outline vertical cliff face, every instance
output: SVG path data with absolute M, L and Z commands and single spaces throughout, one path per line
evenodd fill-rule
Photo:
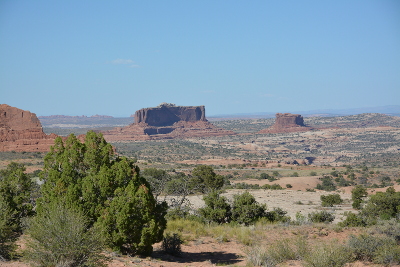
M 159 106 L 154 108 L 144 108 L 139 110 L 135 112 L 134 120 L 136 124 L 141 124 L 145 123 L 149 126 L 171 126 L 175 123 L 180 121 L 191 122 L 202 121 L 206 121 L 205 116 L 205 106 L 177 106 L 170 104 L 163 104 Z
M 47 135 L 43 132 L 41 124 L 39 120 L 35 114 L 28 111 L 23 110 L 4 104 L 0 104 L 0 151 L 48 151 L 51 145 L 54 143 L 55 135 Z
M 41 131 L 42 127 L 40 122 L 36 115 L 36 114 L 13 107 L 5 104 L 0 104 L 0 129 L 4 130 L 5 129 L 11 129 L 15 131 L 28 130 L 37 130 Z
M 292 132 L 305 131 L 312 130 L 312 128 L 308 127 L 304 124 L 304 120 L 302 116 L 298 114 L 282 113 L 277 113 L 275 123 L 269 128 L 257 132 L 261 134 L 266 133 L 277 133 Z
M 115 128 L 109 131 L 103 132 L 105 139 L 110 142 L 117 141 L 142 140 L 160 139 L 183 138 L 196 137 L 229 135 L 236 134 L 233 132 L 218 128 L 206 120 L 204 106 L 176 106 L 173 104 L 164 103 L 154 108 L 144 108 L 135 112 L 134 119 L 134 123 L 128 126 L 121 128 Z
M 298 114 L 283 113 L 277 113 L 276 116 L 276 120 L 274 126 L 278 128 L 293 127 L 304 127 L 304 121 L 302 116 Z

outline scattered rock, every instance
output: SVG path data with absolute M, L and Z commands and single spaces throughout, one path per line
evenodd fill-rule
M 35 151 L 42 152 L 50 151 L 50 146 L 54 144 L 54 139 L 58 136 L 54 134 L 47 135 L 43 132 L 41 124 L 39 120 L 35 114 L 28 111 L 23 110 L 4 104 L 0 104 L 0 151 L 13 151 L 20 152 L 24 151 L 31 152 Z

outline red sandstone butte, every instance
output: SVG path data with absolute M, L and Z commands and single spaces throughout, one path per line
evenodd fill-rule
M 276 120 L 274 124 L 270 128 L 264 129 L 258 132 L 258 134 L 273 133 L 282 133 L 295 132 L 308 131 L 314 129 L 305 125 L 304 126 L 304 121 L 302 116 L 298 114 L 282 113 L 277 113 L 276 116 Z
M 46 135 L 43 131 L 40 121 L 34 113 L 16 108 L 5 104 L 0 104 L 0 151 L 13 151 L 20 152 L 24 151 L 29 152 L 45 152 L 50 150 L 50 146 L 54 144 L 54 139 L 58 136 L 54 134 Z
M 207 120 L 205 116 L 205 106 L 177 106 L 173 104 L 163 103 L 157 107 L 153 108 L 144 108 L 135 112 L 134 119 L 134 123 L 122 128 L 118 127 L 111 130 L 103 132 L 104 137 L 108 142 L 123 141 L 149 140 L 196 137 L 215 136 L 230 135 L 236 134 L 234 132 L 218 128 L 209 122 Z

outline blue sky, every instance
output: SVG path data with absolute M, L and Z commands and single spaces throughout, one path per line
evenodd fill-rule
M 180 105 L 205 105 L 207 115 L 264 112 L 291 112 L 303 110 L 358 108 L 400 104 L 400 1 L 395 0 L 281 1 L 237 1 L 231 0 L 169 1 L 82 1 L 0 0 L 0 102 L 42 115 L 95 115 L 129 116 L 139 109 L 156 106 L 163 101 Z

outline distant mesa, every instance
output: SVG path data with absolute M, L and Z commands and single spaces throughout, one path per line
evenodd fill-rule
M 177 106 L 173 104 L 167 103 L 163 103 L 158 106 L 154 108 L 147 108 L 141 109 L 135 112 L 134 121 L 137 125 L 138 124 L 161 127 L 159 126 L 170 126 L 176 123 L 181 121 L 188 122 L 194 122 L 201 121 L 206 122 L 205 113 L 205 106 Z
M 235 134 L 234 132 L 218 128 L 209 122 L 206 119 L 204 106 L 176 106 L 175 104 L 167 103 L 163 103 L 158 106 L 151 108 L 144 108 L 135 112 L 134 119 L 134 123 L 122 128 L 120 126 L 109 131 L 103 132 L 105 139 L 109 142 L 118 141 L 141 140 L 164 139 L 215 136 L 230 135 Z
M 42 119 L 69 119 L 74 118 L 78 119 L 83 118 L 114 118 L 113 116 L 103 115 L 97 115 L 97 114 L 89 117 L 85 115 L 77 116 L 58 115 L 43 116 L 40 116 L 37 118 Z
M 304 124 L 304 120 L 302 116 L 298 114 L 282 113 L 277 113 L 275 122 L 270 128 L 264 129 L 258 132 L 259 134 L 270 133 L 280 133 L 295 132 L 308 131 L 314 129 L 310 127 L 309 127 Z
M 47 135 L 43 132 L 41 123 L 35 114 L 28 111 L 23 110 L 4 104 L 0 104 L 0 151 L 13 151 L 20 152 L 25 151 L 30 152 L 35 151 L 42 152 L 49 151 L 50 146 L 54 144 L 54 139 L 58 136 L 54 134 Z

